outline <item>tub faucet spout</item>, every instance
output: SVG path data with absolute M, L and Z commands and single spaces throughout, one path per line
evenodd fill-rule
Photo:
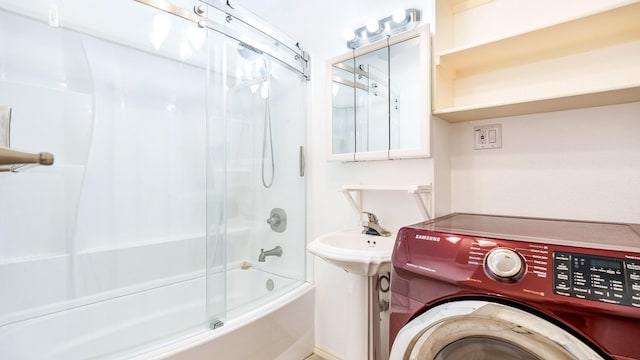
M 278 256 L 278 257 L 282 256 L 282 251 L 283 253 L 281 246 L 276 246 L 276 247 L 270 250 L 264 251 L 264 249 L 261 249 L 261 252 L 258 259 L 259 262 L 265 262 L 265 258 L 268 256 Z

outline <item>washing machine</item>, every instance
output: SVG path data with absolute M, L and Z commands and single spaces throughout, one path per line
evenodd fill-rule
M 390 325 L 391 360 L 408 359 L 466 359 L 541 359 L 546 360 L 575 359 L 640 359 L 640 225 L 455 213 L 437 219 L 402 228 L 398 234 L 392 257 Z

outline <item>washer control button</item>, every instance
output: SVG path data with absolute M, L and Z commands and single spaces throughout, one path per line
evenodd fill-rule
M 485 269 L 490 276 L 495 279 L 501 281 L 516 281 L 524 275 L 525 267 L 524 261 L 518 253 L 512 250 L 504 248 L 496 248 L 488 253 L 485 259 Z

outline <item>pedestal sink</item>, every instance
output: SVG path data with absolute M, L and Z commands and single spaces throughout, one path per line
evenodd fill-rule
M 307 247 L 310 252 L 329 263 L 349 272 L 348 301 L 347 307 L 350 318 L 347 322 L 347 359 L 385 360 L 388 356 L 381 354 L 380 339 L 380 319 L 379 296 L 377 287 L 378 275 L 390 272 L 391 268 L 391 257 L 396 237 L 395 232 L 388 237 L 377 236 L 362 234 L 360 229 L 331 233 L 321 236 L 312 241 Z
M 362 234 L 360 229 L 330 233 L 319 237 L 312 241 L 307 247 L 310 252 L 326 261 L 347 271 L 356 275 L 371 276 L 389 272 L 391 268 L 391 255 L 396 238 L 395 233 L 388 237 L 377 236 Z

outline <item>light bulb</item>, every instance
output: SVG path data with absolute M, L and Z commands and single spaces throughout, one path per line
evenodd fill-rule
M 393 11 L 392 18 L 394 22 L 399 24 L 400 23 L 404 22 L 406 18 L 406 12 L 404 9 L 398 8 Z
M 366 27 L 367 29 L 370 33 L 374 33 L 378 31 L 379 27 L 379 25 L 378 21 L 374 19 L 370 19 L 367 23 Z
M 348 27 L 343 30 L 343 37 L 345 41 L 350 41 L 354 39 L 355 39 L 356 35 L 353 29 Z

